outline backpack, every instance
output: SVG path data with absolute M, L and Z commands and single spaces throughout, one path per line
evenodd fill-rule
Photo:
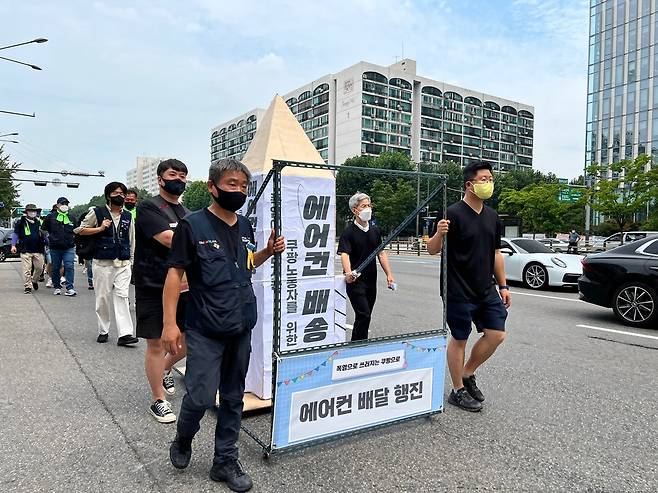
M 97 245 L 97 235 L 85 235 L 75 234 L 75 242 L 76 254 L 80 260 L 81 259 L 91 260 L 96 249 Z M 98 207 L 93 207 L 96 217 L 98 226 L 102 223 L 103 219 L 102 215 Z M 77 224 L 79 228 L 87 214 L 83 214 Z

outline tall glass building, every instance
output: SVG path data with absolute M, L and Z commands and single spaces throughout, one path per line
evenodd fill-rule
M 658 0 L 591 0 L 590 13 L 590 26 L 585 167 L 593 163 L 608 164 L 634 158 L 643 153 L 658 155 L 658 111 L 653 109 L 658 107 L 658 53 L 655 48 L 658 20 L 656 13 Z
M 527 169 L 532 167 L 534 132 L 534 107 L 417 75 L 415 60 L 405 59 L 390 66 L 380 66 L 365 62 L 360 62 L 335 74 L 328 74 L 282 96 L 325 161 L 339 163 L 358 155 L 377 155 L 385 151 L 395 151 L 408 154 L 415 162 L 439 162 L 452 161 L 462 165 L 481 159 L 491 162 L 497 170 Z M 210 142 L 211 162 L 226 157 L 243 157 L 265 110 L 255 109 L 212 128 Z

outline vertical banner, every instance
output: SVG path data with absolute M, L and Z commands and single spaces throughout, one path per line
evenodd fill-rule
M 329 178 L 309 177 L 283 174 L 282 179 L 282 234 L 286 239 L 286 250 L 282 256 L 280 351 L 288 351 L 345 341 L 346 307 L 345 287 L 343 276 L 334 277 L 335 241 L 335 179 Z M 252 334 L 252 352 L 246 383 L 246 391 L 251 392 L 263 399 L 271 399 L 271 362 L 273 330 L 272 318 L 273 306 L 273 259 L 257 269 L 253 278 L 254 288 L 258 302 L 259 321 Z M 265 247 L 273 226 L 272 182 L 270 182 L 257 204 L 255 212 L 251 217 L 258 249 Z M 262 184 L 265 174 L 253 175 L 249 188 L 247 204 L 241 212 L 245 213 Z
M 446 337 L 442 335 L 429 335 L 401 339 L 394 341 L 373 342 L 363 346 L 347 346 L 298 354 L 282 355 L 277 364 L 276 386 L 277 390 L 274 410 L 273 433 L 273 449 L 280 449 L 316 440 L 417 416 L 439 412 L 443 409 Z

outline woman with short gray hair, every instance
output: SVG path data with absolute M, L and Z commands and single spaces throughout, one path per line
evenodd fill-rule
M 355 312 L 355 319 L 351 341 L 367 339 L 372 312 L 376 300 L 377 288 L 377 264 L 373 261 L 362 267 L 360 272 L 354 271 L 382 244 L 382 238 L 380 230 L 375 224 L 371 224 L 372 208 L 370 197 L 366 193 L 357 192 L 347 201 L 355 219 L 345 230 L 340 237 L 338 251 L 341 256 L 341 260 L 347 284 L 346 291 Z M 387 277 L 388 288 L 395 289 L 395 283 L 386 252 L 382 250 L 378 254 L 379 261 Z

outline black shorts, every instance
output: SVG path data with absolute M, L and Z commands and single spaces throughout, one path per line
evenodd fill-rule
M 156 290 L 140 290 L 136 292 L 136 333 L 137 337 L 145 339 L 158 339 L 161 337 L 163 328 L 163 312 L 162 291 Z M 178 301 L 176 318 L 177 324 L 182 333 L 185 329 L 185 314 L 188 297 L 188 292 L 181 293 Z
M 507 311 L 498 293 L 494 293 L 482 301 L 477 303 L 471 302 L 463 302 L 447 301 L 447 322 L 454 340 L 467 340 L 472 330 L 472 324 L 474 323 L 478 332 L 481 332 L 486 329 L 505 331 L 505 323 L 507 316 Z

